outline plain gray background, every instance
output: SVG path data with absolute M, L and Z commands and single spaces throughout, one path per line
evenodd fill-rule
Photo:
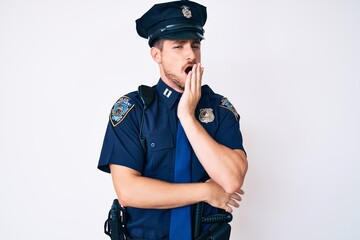
M 241 206 L 234 214 L 232 239 L 262 240 L 343 239 L 351 240 L 360 239 L 360 178 L 359 174 L 360 112 L 360 2 L 356 0 L 277 0 L 271 1 L 257 0 L 201 1 L 208 9 L 208 21 L 206 25 L 206 38 L 202 46 L 205 83 L 228 97 L 241 115 L 241 126 L 249 161 L 249 170 L 244 187 L 246 193 Z M 146 40 L 137 36 L 134 21 L 158 1 L 72 0 L 55 1 L 51 0 L 0 0 L 0 161 L 0 239 L 12 240 L 25 239 L 57 240 L 70 239 L 110 239 L 101 231 L 114 195 L 110 175 L 98 171 L 96 167 L 111 106 L 120 96 L 134 90 L 141 84 L 154 85 L 159 77 L 156 64 L 151 60 Z

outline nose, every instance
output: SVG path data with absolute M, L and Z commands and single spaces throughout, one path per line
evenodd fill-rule
M 192 62 L 196 60 L 196 55 L 193 48 L 192 48 L 191 44 L 187 44 L 185 53 L 186 55 L 186 57 L 187 61 L 191 61 Z

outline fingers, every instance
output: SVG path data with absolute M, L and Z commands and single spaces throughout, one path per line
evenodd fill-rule
M 237 201 L 241 201 L 242 199 L 240 195 L 236 193 L 232 194 L 231 194 L 230 198 L 236 200 Z
M 246 193 L 241 189 L 240 188 L 237 192 L 236 190 L 236 193 L 243 195 Z
M 187 76 L 187 78 L 185 82 L 185 90 L 187 90 L 191 89 L 191 80 L 193 75 L 193 71 L 190 71 Z
M 201 65 L 201 63 L 197 63 L 199 64 L 194 64 L 191 71 L 188 74 L 186 81 L 186 85 L 185 90 L 186 88 L 192 92 L 197 92 L 197 93 L 201 92 L 202 78 L 202 76 L 204 69 Z
M 240 206 L 239 202 L 242 200 L 242 199 L 239 194 L 233 193 L 235 194 L 227 195 L 228 196 L 223 198 L 222 203 L 222 204 L 218 207 L 223 209 L 227 212 L 233 212 L 234 207 L 235 208 L 239 208 Z
M 240 196 L 237 194 L 232 194 L 228 200 L 226 205 L 228 205 L 224 208 L 226 212 L 231 212 L 233 211 L 233 207 L 237 208 L 241 207 L 240 206 L 239 202 L 242 200 Z
M 233 211 L 233 209 L 231 207 L 227 206 L 223 209 L 227 212 L 232 213 Z
M 195 65 L 196 71 L 196 76 L 194 80 L 195 84 L 195 89 L 193 90 L 200 91 L 201 89 L 202 73 L 202 70 L 201 63 L 199 63 Z
M 241 207 L 240 206 L 239 202 L 243 200 L 242 199 L 241 195 L 243 195 L 246 193 L 241 189 L 238 190 L 238 191 L 230 195 L 226 205 L 223 209 L 228 212 L 232 212 L 234 207 L 237 208 Z
M 192 70 L 188 74 L 185 81 L 183 94 L 179 103 L 178 112 L 179 119 L 180 118 L 187 116 L 194 116 L 194 113 L 197 105 L 201 97 L 201 85 L 203 69 L 200 63 L 193 65 Z
M 244 194 L 244 190 L 240 189 L 232 194 L 225 192 L 223 188 L 215 182 L 210 179 L 207 182 L 206 180 L 207 186 L 210 186 L 210 191 L 209 193 L 211 194 L 209 199 L 207 202 L 214 207 L 220 208 L 223 209 L 228 212 L 233 212 L 234 207 L 235 208 L 239 208 L 240 206 L 240 201 L 242 201 L 242 197 L 240 196 Z

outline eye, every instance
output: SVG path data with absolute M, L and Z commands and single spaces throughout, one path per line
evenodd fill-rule
M 184 47 L 181 45 L 177 45 L 173 47 L 176 49 L 180 49 Z
M 196 49 L 200 49 L 200 45 L 198 44 L 194 45 L 192 45 L 192 48 Z

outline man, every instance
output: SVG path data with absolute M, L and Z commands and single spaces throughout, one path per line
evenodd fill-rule
M 181 209 L 194 209 L 189 206 L 199 202 L 205 202 L 204 215 L 217 213 L 221 209 L 230 212 L 239 205 L 241 189 L 247 169 L 247 162 L 239 126 L 239 116 L 235 109 L 226 98 L 213 92 L 208 86 L 202 86 L 202 77 L 204 69 L 201 64 L 201 46 L 207 14 L 205 6 L 189 1 L 174 1 L 155 5 L 139 19 L 136 21 L 138 34 L 149 41 L 151 57 L 159 65 L 160 79 L 152 89 L 154 95 L 151 104 L 145 107 L 138 92 L 133 92 L 122 97 L 116 102 L 112 109 L 99 162 L 98 168 L 111 173 L 115 190 L 120 203 L 127 208 L 128 216 L 127 231 L 132 239 L 177 239 L 172 230 L 182 224 L 175 221 L 180 218 L 175 211 Z M 186 135 L 188 145 L 180 140 L 182 135 Z M 179 239 L 190 239 L 185 233 Z M 186 161 L 190 162 L 184 167 L 178 167 Z M 182 222 L 192 222 L 188 214 L 187 220 Z M 145 139 L 145 145 L 143 148 L 141 139 Z

